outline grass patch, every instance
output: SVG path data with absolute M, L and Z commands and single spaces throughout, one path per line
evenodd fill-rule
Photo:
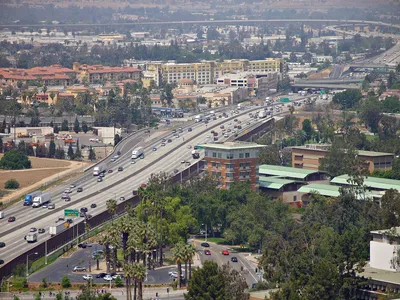
M 365 135 L 366 140 L 369 141 L 374 141 L 379 139 L 379 136 L 373 135 Z

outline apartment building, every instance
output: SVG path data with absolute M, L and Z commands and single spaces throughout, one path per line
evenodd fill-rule
M 309 144 L 304 146 L 292 147 L 292 167 L 297 168 L 302 168 L 312 170 L 318 170 L 323 158 L 327 155 L 330 145 L 324 144 Z M 362 160 L 366 165 L 366 166 L 371 174 L 375 170 L 385 171 L 392 169 L 392 163 L 394 158 L 394 154 L 390 153 L 386 153 L 369 151 L 363 151 L 359 150 L 358 153 L 358 158 Z
M 28 83 L 31 81 L 36 81 L 41 84 L 50 85 L 60 85 L 67 86 L 73 83 L 73 79 L 76 74 L 74 70 L 57 65 L 52 65 L 48 67 L 37 67 L 29 69 L 7 68 L 0 68 L 0 81 L 8 85 L 15 87 L 17 87 L 17 83 L 20 81 L 24 84 Z
M 132 67 L 112 67 L 100 65 L 88 65 L 84 64 L 82 65 L 77 62 L 73 62 L 73 69 L 78 75 L 80 82 L 87 81 L 90 83 L 103 83 L 109 81 L 119 81 L 127 79 L 135 80 L 139 80 L 142 76 L 142 70 L 138 68 Z
M 220 62 L 214 61 L 204 61 L 197 63 L 177 63 L 173 61 L 170 61 L 166 63 L 158 62 L 154 62 L 146 63 L 146 73 L 154 74 L 156 84 L 158 85 L 162 81 L 169 83 L 176 83 L 185 78 L 194 80 L 199 85 L 215 83 L 216 79 L 221 77 L 226 74 L 231 73 L 245 72 L 260 73 L 265 73 L 276 72 L 281 73 L 285 71 L 284 59 L 277 58 L 279 59 L 267 58 L 268 59 L 251 61 L 243 59 L 239 60 L 228 60 Z
M 227 142 L 223 143 L 204 144 L 199 146 L 199 147 L 205 150 L 205 166 L 204 168 L 206 173 L 215 177 L 219 180 L 220 187 L 228 190 L 233 182 L 250 181 L 252 189 L 258 189 L 259 181 L 258 168 L 259 170 L 259 150 L 264 147 L 255 143 L 241 142 Z

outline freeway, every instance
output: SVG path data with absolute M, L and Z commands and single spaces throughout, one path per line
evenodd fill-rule
M 163 21 L 143 22 L 105 23 L 100 23 L 96 24 L 86 23 L 62 24 L 0 24 L 0 28 L 31 27 L 80 27 L 103 26 L 133 26 L 137 25 L 142 26 L 150 25 L 148 26 L 167 25 L 173 25 L 196 24 L 205 24 L 203 25 L 212 24 L 241 24 L 268 23 L 285 23 L 294 22 L 311 23 L 315 22 L 320 23 L 360 23 L 376 25 L 396 28 L 400 29 L 400 25 L 381 22 L 376 21 L 354 20 L 332 19 L 264 19 L 244 20 L 227 19 L 223 20 L 204 20 L 182 21 Z
M 122 156 L 115 162 L 107 161 L 108 166 L 115 171 L 106 175 L 103 182 L 97 182 L 97 177 L 92 176 L 90 171 L 77 182 L 77 187 L 83 187 L 83 192 L 78 194 L 75 190 L 71 195 L 71 202 L 65 202 L 60 199 L 60 194 L 68 185 L 57 187 L 52 191 L 56 210 L 50 210 L 41 208 L 21 207 L 17 207 L 15 215 L 17 219 L 15 223 L 8 223 L 6 218 L 0 221 L 1 229 L 1 241 L 6 243 L 6 247 L 1 249 L 0 258 L 6 262 L 34 247 L 35 244 L 29 244 L 24 241 L 24 237 L 29 231 L 29 227 L 44 228 L 47 232 L 39 235 L 38 242 L 42 242 L 49 238 L 48 228 L 57 224 L 55 222 L 62 213 L 63 209 L 79 209 L 83 207 L 89 208 L 89 214 L 94 215 L 106 210 L 106 199 L 122 197 L 129 198 L 136 189 L 150 177 L 152 173 L 157 173 L 164 171 L 169 173 L 183 168 L 176 165 L 187 167 L 186 164 L 181 164 L 182 159 L 194 163 L 188 145 L 192 146 L 197 144 L 211 142 L 209 131 L 213 129 L 217 131 L 220 124 L 225 123 L 227 127 L 233 127 L 229 124 L 235 118 L 241 120 L 245 129 L 247 122 L 253 122 L 248 115 L 249 111 L 259 110 L 259 107 L 252 107 L 246 111 L 242 111 L 238 114 L 225 119 L 212 120 L 209 124 L 188 122 L 183 128 L 183 133 L 177 138 L 169 131 L 163 134 L 155 133 L 150 136 L 138 135 L 138 145 L 145 147 L 145 158 L 138 160 L 136 164 L 131 164 L 130 151 L 132 147 L 128 149 L 123 148 Z M 160 146 L 161 138 L 171 139 L 171 143 L 166 143 L 165 147 Z M 74 223 L 82 221 L 79 217 L 74 219 Z M 118 166 L 125 169 L 121 172 L 117 171 Z M 96 204 L 97 208 L 90 208 L 91 204 Z M 157 151 L 151 151 L 154 146 L 158 147 Z M 192 131 L 187 131 L 190 126 Z

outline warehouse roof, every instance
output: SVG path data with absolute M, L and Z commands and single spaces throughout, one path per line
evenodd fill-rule
M 395 189 L 400 190 L 400 180 L 387 179 L 374 177 L 364 177 L 364 185 L 369 188 L 374 189 L 382 190 Z M 349 176 L 347 175 L 341 175 L 332 179 L 330 182 L 335 184 L 344 185 L 352 185 L 352 184 L 348 182 Z
M 265 165 L 260 165 L 259 170 L 259 174 L 262 175 L 273 176 L 277 176 L 291 178 L 299 180 L 306 180 L 307 176 L 317 173 L 328 173 L 322 171 L 308 170 L 306 169 L 289 167 L 276 165 L 267 165 L 263 164 Z
M 298 188 L 298 192 L 305 193 L 317 193 L 324 196 L 331 197 L 338 197 L 340 194 L 339 189 L 340 187 L 338 186 L 326 184 L 310 184 L 302 186 L 299 190 Z
M 303 183 L 300 181 L 294 180 L 284 179 L 277 177 L 272 176 L 268 177 L 259 177 L 259 186 L 263 188 L 273 189 L 275 190 L 279 190 L 286 185 L 296 183 Z

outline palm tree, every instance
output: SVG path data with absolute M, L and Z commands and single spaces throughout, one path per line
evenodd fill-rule
M 123 265 L 124 277 L 125 275 L 126 290 L 127 300 L 133 299 L 132 298 L 131 283 L 132 279 L 134 279 L 135 272 L 134 271 L 133 264 L 131 263 L 126 263 Z
M 172 249 L 173 257 L 177 264 L 178 286 L 180 289 L 181 287 L 181 271 L 182 261 L 184 261 L 185 260 L 184 253 L 185 244 L 183 242 L 179 242 L 175 244 L 175 245 Z
M 47 87 L 45 83 L 42 87 L 42 91 L 44 95 L 47 91 Z
M 96 261 L 96 270 L 97 270 L 101 269 L 99 267 L 99 261 L 101 257 L 102 256 L 98 253 L 97 252 L 94 256 L 94 258 Z
M 108 199 L 106 203 L 108 212 L 111 214 L 112 218 L 112 222 L 113 222 L 114 216 L 117 210 L 118 204 L 117 206 L 117 201 L 114 199 Z
M 191 278 L 191 267 L 193 256 L 195 255 L 196 251 L 194 247 L 190 244 L 186 244 L 184 249 L 185 265 L 185 282 L 187 285 L 188 279 L 188 275 L 187 277 L 188 271 L 187 266 L 189 263 L 189 281 Z
M 144 266 L 140 264 L 137 263 L 133 264 L 135 282 L 136 280 L 138 287 L 138 300 L 143 300 L 143 282 L 146 276 L 146 270 Z
M 107 269 L 107 273 L 111 272 L 110 271 L 111 253 L 110 249 L 111 250 L 109 246 L 113 244 L 111 243 L 114 242 L 110 235 L 109 235 L 107 231 L 106 230 L 102 236 L 101 236 L 100 240 L 100 244 L 104 245 L 105 247 L 105 257 Z

